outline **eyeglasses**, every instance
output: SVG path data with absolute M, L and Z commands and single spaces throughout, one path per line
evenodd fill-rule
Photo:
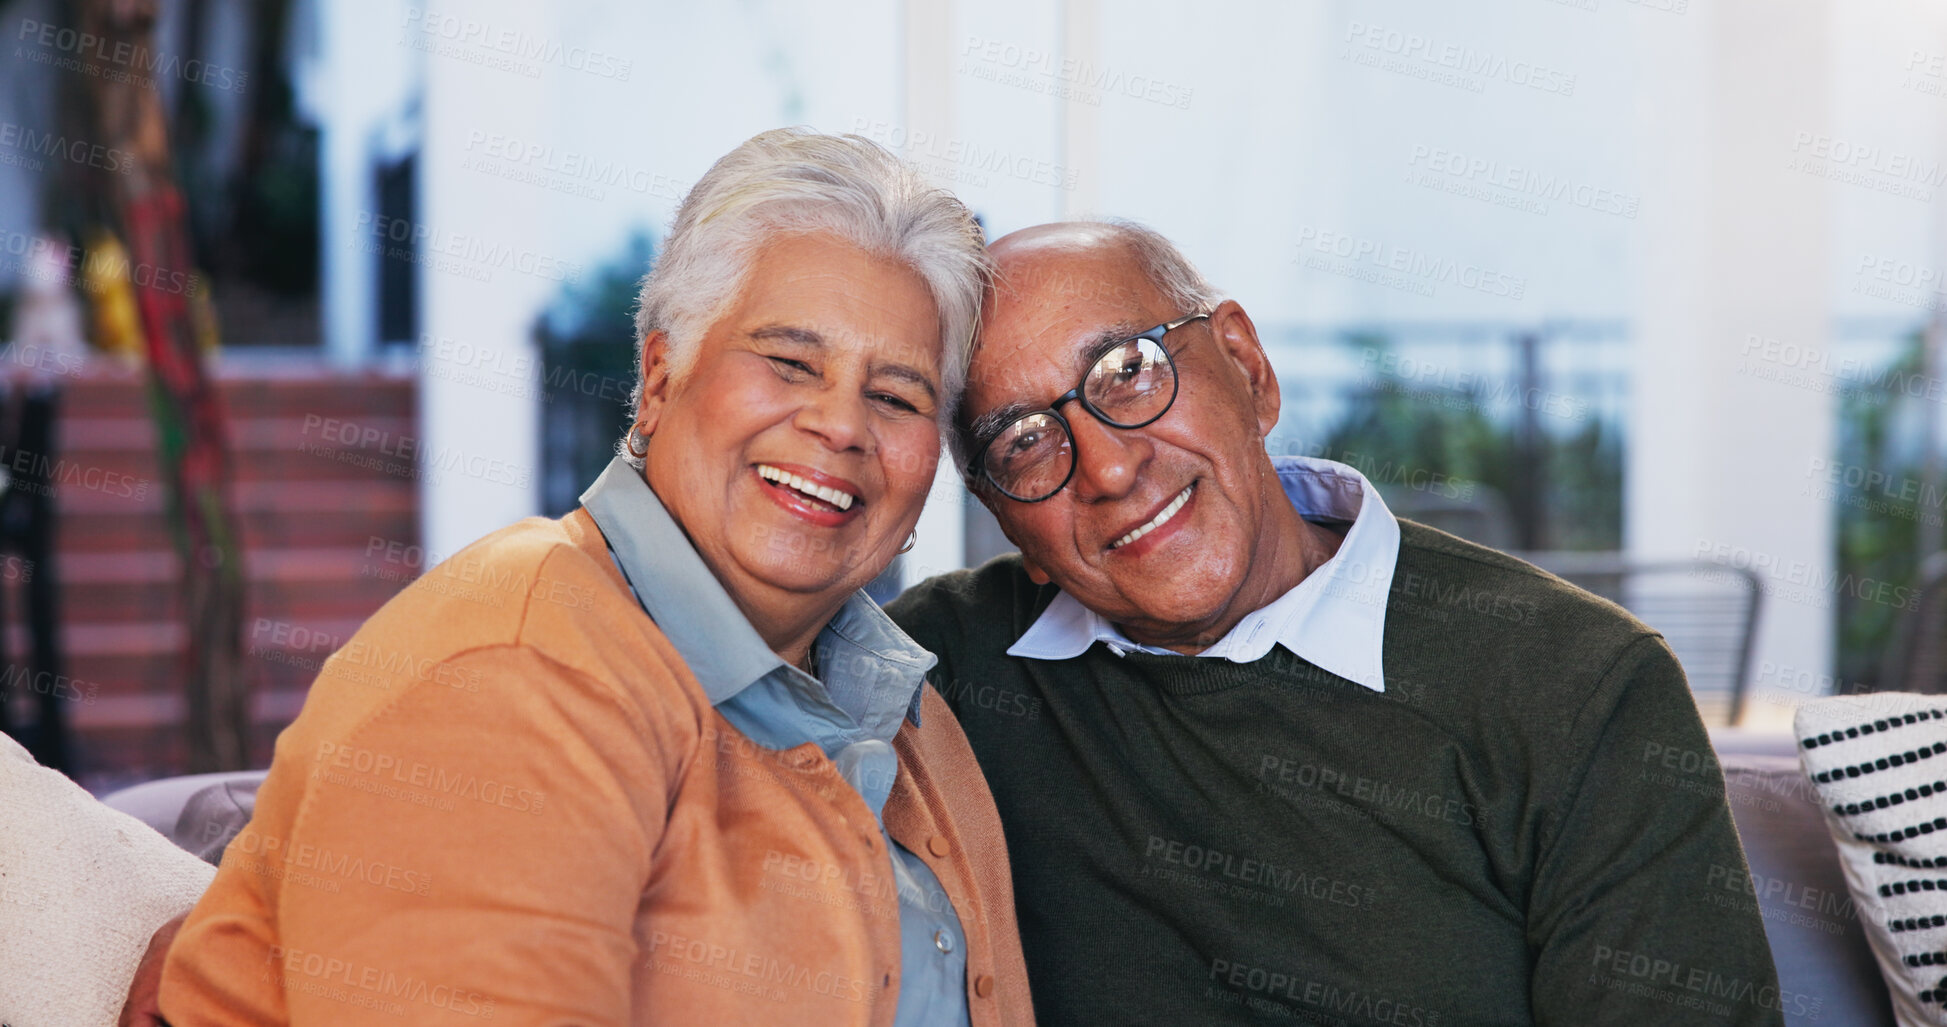
M 1161 339 L 1171 330 L 1211 315 L 1199 312 L 1157 326 L 1114 345 L 1085 372 L 1079 384 L 1050 403 L 1048 407 L 1016 417 L 979 448 L 969 466 L 969 477 L 975 475 L 1009 498 L 1022 502 L 1039 502 L 1054 496 L 1069 482 L 1075 467 L 1075 444 L 1072 428 L 1059 409 L 1073 399 L 1103 424 L 1126 430 L 1144 427 L 1162 417 L 1173 404 L 1178 388 L 1177 373 Z

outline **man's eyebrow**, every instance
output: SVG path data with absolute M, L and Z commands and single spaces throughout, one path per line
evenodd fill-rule
M 750 338 L 783 341 L 818 347 L 823 347 L 824 338 L 815 331 L 785 324 L 768 324 L 751 330 L 748 334 Z
M 1116 346 L 1129 340 L 1147 328 L 1130 322 L 1123 322 L 1105 327 L 1091 337 L 1076 351 L 1079 355 L 1076 368 L 1077 375 L 1083 373 Z
M 1002 428 L 1017 418 L 1036 409 L 1034 404 L 1024 401 L 1015 401 L 990 411 L 975 418 L 969 426 L 968 432 L 978 444 L 985 444 L 998 434 Z
M 1087 338 L 1075 350 L 1074 369 L 1078 377 L 1114 347 L 1126 341 L 1144 329 L 1134 326 L 1133 322 L 1123 322 L 1106 326 Z M 989 441 L 1006 425 L 1021 416 L 1037 409 L 1036 404 L 1026 401 L 1015 401 L 992 410 L 974 419 L 967 430 L 978 445 Z

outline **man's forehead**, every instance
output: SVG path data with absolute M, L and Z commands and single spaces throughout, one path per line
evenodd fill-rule
M 1156 299 L 1155 291 L 1132 256 L 1119 249 L 1112 251 L 1041 253 L 1029 258 L 1002 262 L 993 304 L 997 312 L 1033 306 L 1076 305 L 1134 308 Z
M 1081 249 L 1044 247 L 1022 254 L 1010 253 L 999 260 L 999 275 L 983 316 L 982 352 L 1009 359 L 1042 359 L 1066 363 L 1100 333 L 1121 327 L 1139 331 L 1157 316 L 1161 297 L 1126 250 L 1118 246 Z

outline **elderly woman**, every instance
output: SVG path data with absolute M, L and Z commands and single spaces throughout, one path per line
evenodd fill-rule
M 923 675 L 933 662 L 860 591 L 908 543 L 930 486 L 988 271 L 978 228 L 965 208 L 867 140 L 776 130 L 754 137 L 718 162 L 685 198 L 663 254 L 641 289 L 636 415 L 615 459 L 566 518 L 527 520 L 473 544 L 402 591 L 329 660 L 278 748 L 254 815 L 168 953 L 160 1005 L 174 1027 L 210 1024 L 1010 1024 L 1031 1020 L 999 820 L 962 733 Z

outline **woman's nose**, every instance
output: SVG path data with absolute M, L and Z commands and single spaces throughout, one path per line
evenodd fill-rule
M 857 449 L 870 452 L 872 441 L 865 398 L 838 386 L 818 390 L 800 408 L 794 420 L 796 427 L 818 437 L 826 447 L 835 452 Z

